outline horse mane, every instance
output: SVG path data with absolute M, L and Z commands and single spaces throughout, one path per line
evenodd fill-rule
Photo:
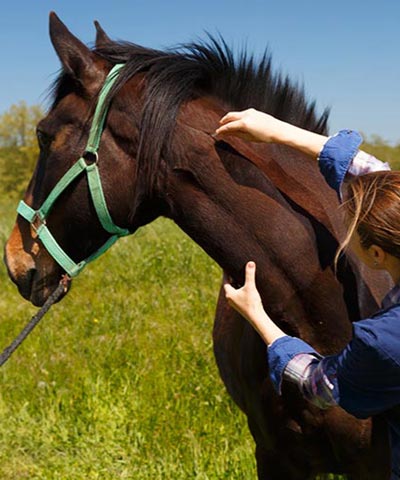
M 161 157 L 169 158 L 169 145 L 179 109 L 187 101 L 203 96 L 212 96 L 227 110 L 239 110 L 252 107 L 270 114 L 282 120 L 318 133 L 326 133 L 329 112 L 327 108 L 319 117 L 316 113 L 315 102 L 308 102 L 303 88 L 278 72 L 274 72 L 271 65 L 271 56 L 267 49 L 258 61 L 244 50 L 235 55 L 222 38 L 217 39 L 209 35 L 207 41 L 181 45 L 174 49 L 163 51 L 143 47 L 129 42 L 111 41 L 94 48 L 94 52 L 112 64 L 126 63 L 109 95 L 111 100 L 126 82 L 139 73 L 144 73 L 146 78 L 146 88 L 140 127 L 140 134 L 137 158 L 138 164 L 143 166 L 150 180 L 158 167 Z M 56 81 L 53 88 L 55 103 L 72 89 L 71 81 L 64 72 Z

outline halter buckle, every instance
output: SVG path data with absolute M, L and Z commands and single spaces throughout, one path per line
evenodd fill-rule
M 42 218 L 39 212 L 36 212 L 31 222 L 32 227 L 35 231 L 37 234 L 41 227 L 46 225 L 46 219 Z

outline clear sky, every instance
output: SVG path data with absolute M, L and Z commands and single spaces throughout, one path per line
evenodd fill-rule
M 260 54 L 267 46 L 272 54 L 274 66 L 304 86 L 310 99 L 315 99 L 320 113 L 327 106 L 331 107 L 331 132 L 341 128 L 356 128 L 367 135 L 376 134 L 391 142 L 400 143 L 400 0 L 272 0 L 108 0 L 58 0 L 0 0 L 0 37 L 1 43 L 0 112 L 4 111 L 12 104 L 25 99 L 29 104 L 44 103 L 46 90 L 60 66 L 48 37 L 48 13 L 53 9 L 73 33 L 86 43 L 93 42 L 95 34 L 93 20 L 97 19 L 111 38 L 127 40 L 150 47 L 163 48 L 205 37 L 205 31 L 221 34 L 236 49 L 246 44 L 249 51 Z

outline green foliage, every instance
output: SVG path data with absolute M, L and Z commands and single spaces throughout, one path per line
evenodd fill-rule
M 38 122 L 43 116 L 43 112 L 40 106 L 36 105 L 32 106 L 28 106 L 25 101 L 22 101 L 17 104 L 12 105 L 8 110 L 0 116 L 0 145 L 3 147 L 29 147 L 36 144 L 35 129 Z
M 33 153 L 27 152 L 24 148 L 12 147 L 2 147 L 0 150 L 0 193 L 10 197 L 21 197 L 26 187 L 33 170 L 37 155 Z
M 25 189 L 28 181 L 31 175 L 39 153 L 35 135 L 35 129 L 38 122 L 43 115 L 42 109 L 38 106 L 29 106 L 24 102 L 20 102 L 19 104 L 11 106 L 9 110 L 0 116 L 0 194 L 4 194 L 8 196 L 20 196 Z

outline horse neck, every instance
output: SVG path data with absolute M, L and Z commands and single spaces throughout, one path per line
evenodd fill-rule
M 314 326 L 323 315 L 329 319 L 329 335 L 342 324 L 344 335 L 349 334 L 348 323 L 348 314 L 342 299 L 338 302 L 341 290 L 330 269 L 322 268 L 318 254 L 316 234 L 308 219 L 294 210 L 271 182 L 255 167 L 234 151 L 218 152 L 213 139 L 208 135 L 191 129 L 179 136 L 180 140 L 185 140 L 185 149 L 181 146 L 171 167 L 166 195 L 169 203 L 169 216 L 227 272 L 237 283 L 242 283 L 245 263 L 250 260 L 257 261 L 257 282 L 263 298 L 267 299 L 268 311 L 271 316 L 285 325 L 286 331 L 297 334 L 311 341 L 319 342 Z M 332 305 L 325 299 L 324 307 L 318 305 L 318 300 L 324 296 L 323 290 L 332 292 Z M 335 245 L 327 246 L 334 252 Z M 344 342 L 343 338 L 337 342 Z

